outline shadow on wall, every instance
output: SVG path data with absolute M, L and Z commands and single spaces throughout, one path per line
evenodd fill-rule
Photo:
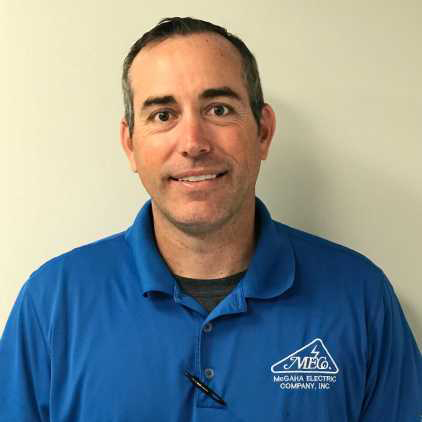
M 420 260 L 420 244 L 416 234 L 422 233 L 422 225 L 418 211 L 422 209 L 422 201 L 413 186 L 393 177 L 393 173 L 374 165 L 368 148 L 368 155 L 362 155 L 362 143 L 371 141 L 358 138 L 359 148 L 341 139 L 324 139 L 303 112 L 270 99 L 277 116 L 277 128 L 268 160 L 263 163 L 257 186 L 258 196 L 268 203 L 274 218 L 292 226 L 347 246 L 366 255 L 384 270 L 391 281 L 400 300 L 404 311 L 418 343 L 422 348 L 422 319 L 416 308 L 415 302 L 409 301 L 411 288 L 415 292 L 415 266 Z

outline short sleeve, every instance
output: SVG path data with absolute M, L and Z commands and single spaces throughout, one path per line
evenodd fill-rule
M 0 421 L 17 422 L 40 422 L 49 421 L 49 414 L 50 358 L 47 342 L 28 290 L 28 285 L 26 282 L 20 292 L 10 314 L 0 341 Z
M 371 319 L 368 323 L 368 362 L 365 397 L 359 422 L 371 422 L 375 421 L 392 422 L 419 422 L 422 417 L 422 357 L 394 291 L 388 279 L 382 272 L 378 304 Z

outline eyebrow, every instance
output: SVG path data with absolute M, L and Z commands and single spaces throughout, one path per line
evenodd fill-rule
M 176 102 L 175 98 L 171 95 L 164 95 L 166 96 L 151 97 L 147 98 L 144 102 L 142 107 L 142 111 L 143 110 L 154 105 L 162 105 L 175 104 Z
M 238 101 L 242 101 L 240 95 L 230 88 L 225 86 L 222 87 L 214 88 L 207 89 L 200 94 L 200 98 L 203 99 L 208 99 L 218 97 L 227 97 L 237 99 Z
M 242 101 L 240 95 L 230 88 L 225 86 L 221 87 L 207 89 L 200 94 L 199 99 L 209 99 L 219 97 L 226 97 L 233 98 L 241 102 Z M 175 96 L 169 95 L 163 95 L 165 96 L 148 97 L 143 103 L 142 107 L 142 111 L 152 106 L 159 105 L 163 105 L 176 104 Z

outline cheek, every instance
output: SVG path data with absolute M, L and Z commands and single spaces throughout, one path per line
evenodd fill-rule
M 158 156 L 158 152 L 159 152 L 152 142 L 146 137 L 140 136 L 135 139 L 134 148 L 134 153 L 136 162 L 138 167 L 144 169 L 153 168 L 154 164 L 157 160 Z
M 140 133 L 135 142 L 135 150 L 138 162 L 143 166 L 159 166 L 167 161 L 173 152 L 174 146 L 174 136 L 171 132 L 167 133 L 153 134 L 140 131 Z
M 227 154 L 231 156 L 233 160 L 239 167 L 243 167 L 247 171 L 253 171 L 259 164 L 261 160 L 261 150 L 259 146 L 258 139 L 242 132 L 241 134 L 237 133 L 236 136 L 229 137 L 225 145 L 225 150 Z
M 151 177 L 155 171 L 154 169 L 160 168 L 156 162 L 156 157 L 146 147 L 139 148 L 135 148 L 134 157 L 137 169 L 142 181 L 144 181 Z

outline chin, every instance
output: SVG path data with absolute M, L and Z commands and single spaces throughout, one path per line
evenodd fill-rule
M 235 213 L 227 205 L 227 201 L 223 201 L 221 198 L 217 201 L 208 202 L 206 201 L 167 201 L 164 203 L 155 203 L 157 210 L 163 218 L 182 231 L 191 234 L 204 234 L 208 232 L 214 231 L 221 227 L 231 219 Z
M 192 215 L 182 215 L 173 216 L 173 222 L 176 226 L 185 231 L 190 232 L 195 232 L 197 233 L 202 232 L 206 232 L 216 228 L 222 225 L 222 223 L 225 219 L 214 215 L 206 214 L 200 214 L 196 213 Z
M 180 210 L 176 213 L 170 213 L 167 217 L 169 221 L 181 230 L 187 233 L 194 234 L 205 234 L 214 231 L 225 224 L 230 219 L 230 215 L 226 215 L 226 213 L 222 212 L 217 213 L 212 211 L 208 208 L 207 210 L 186 210 L 186 213 Z

